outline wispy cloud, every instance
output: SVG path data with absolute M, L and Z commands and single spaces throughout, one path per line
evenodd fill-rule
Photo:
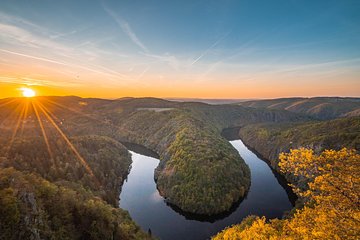
M 88 67 L 80 65 L 63 62 L 47 58 L 43 57 L 36 56 L 27 54 L 19 53 L 20 52 L 9 51 L 4 49 L 0 49 L 0 52 L 2 52 L 10 54 L 28 58 L 45 62 L 61 65 L 73 68 L 76 68 L 99 74 L 104 75 L 106 75 L 115 78 L 123 77 L 123 76 L 116 72 L 111 73 L 97 70 L 93 67 Z
M 125 34 L 129 37 L 131 41 L 143 50 L 143 51 L 148 52 L 148 51 L 147 47 L 143 44 L 132 29 L 128 22 L 123 19 L 118 15 L 111 10 L 105 6 L 104 5 L 104 9 L 109 15 L 120 27 Z
M 5 42 L 13 44 L 16 43 L 23 46 L 37 48 L 41 48 L 45 47 L 54 50 L 68 51 L 71 50 L 71 49 L 60 44 L 56 42 L 50 40 L 46 38 L 41 37 L 30 32 L 20 27 L 13 25 L 0 23 L 0 35 Z
M 164 62 L 166 63 L 173 68 L 173 69 L 178 70 L 181 64 L 180 63 L 180 62 L 176 56 L 168 54 L 160 55 L 148 53 L 143 53 L 143 55 L 154 59 L 157 61 Z
M 21 18 L 17 16 L 10 15 L 0 11 L 0 22 L 11 25 L 21 26 L 23 28 L 30 28 L 34 30 L 35 31 L 50 34 L 58 34 L 60 33 L 48 29 L 38 25 L 23 18 Z
M 270 71 L 264 72 L 270 74 L 270 73 L 274 74 L 275 73 L 289 73 L 301 71 L 308 70 L 316 69 L 319 73 L 321 69 L 324 69 L 332 71 L 333 71 L 333 68 L 337 68 L 345 64 L 348 65 L 348 64 L 360 62 L 360 58 L 354 58 L 350 59 L 344 59 L 338 60 L 328 61 L 317 63 L 302 64 L 294 65 L 287 66 L 285 65 L 272 66 Z
M 50 38 L 53 39 L 61 38 L 72 35 L 78 33 L 78 31 L 76 30 L 72 30 L 72 31 L 64 33 L 60 33 L 51 35 Z
M 26 77 L 18 77 L 4 76 L 0 76 L 0 82 L 2 83 L 6 83 L 19 84 L 31 86 L 48 86 L 67 87 L 73 87 L 81 85 L 81 84 L 75 82 L 67 81 L 60 81 L 62 82 L 47 80 L 34 78 Z
M 0 38 L 2 43 L 2 47 L 0 53 L 5 54 L 9 54 L 23 58 L 27 58 L 37 60 L 43 62 L 65 66 L 72 69 L 75 73 L 81 71 L 91 73 L 95 73 L 105 78 L 109 78 L 113 81 L 124 80 L 131 80 L 131 78 L 119 72 L 107 67 L 102 66 L 101 61 L 107 61 L 111 59 L 128 56 L 115 52 L 111 52 L 106 49 L 98 47 L 97 44 L 100 41 L 108 41 L 108 38 L 97 39 L 95 40 L 87 39 L 87 46 L 77 46 L 72 40 L 65 43 L 59 39 L 79 32 L 75 30 L 63 34 L 54 31 L 50 31 L 43 27 L 18 17 L 5 14 L 0 11 Z M 13 49 L 19 49 L 14 52 Z M 54 68 L 54 72 L 58 68 Z

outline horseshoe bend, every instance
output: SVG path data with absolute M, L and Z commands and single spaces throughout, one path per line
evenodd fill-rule
M 272 167 L 281 174 L 272 157 L 266 153 L 280 150 L 274 140 L 281 141 L 282 131 L 306 129 L 314 126 L 319 131 L 329 131 L 325 126 L 330 124 L 344 134 L 343 140 L 338 138 L 336 143 L 330 141 L 333 137 L 330 131 L 318 144 L 338 144 L 339 139 L 345 146 L 357 148 L 357 131 L 359 124 L 357 117 L 353 117 L 324 121 L 312 120 L 312 116 L 284 110 L 246 107 L 239 104 L 211 105 L 204 103 L 176 102 L 153 98 L 130 98 L 114 100 L 90 99 L 75 97 L 39 97 L 32 99 L 15 98 L 0 100 L 3 106 L 0 115 L 3 121 L 2 130 L 2 169 L 3 179 L 14 178 L 15 182 L 5 182 L 7 187 L 16 190 L 21 205 L 37 207 L 36 211 L 48 211 L 46 203 L 40 203 L 36 201 L 50 200 L 49 196 L 39 194 L 47 184 L 52 184 L 55 192 L 67 191 L 58 195 L 66 198 L 71 192 L 88 191 L 92 194 L 83 196 L 88 201 L 97 201 L 110 209 L 115 209 L 121 214 L 127 214 L 116 206 L 121 186 L 131 170 L 131 156 L 125 148 L 132 150 L 138 146 L 146 149 L 160 160 L 154 171 L 154 179 L 158 192 L 167 204 L 174 207 L 185 214 L 192 214 L 194 219 L 205 219 L 221 215 L 229 211 L 242 199 L 246 198 L 251 182 L 251 174 L 248 166 L 238 152 L 226 139 L 241 138 L 258 154 L 262 154 Z M 304 132 L 293 133 L 292 145 L 306 146 L 303 141 L 309 141 L 309 135 L 298 140 L 296 136 Z M 32 187 L 18 188 L 19 184 L 30 182 L 41 181 Z M 296 182 L 292 176 L 285 173 L 284 177 L 291 182 Z M 20 214 L 39 216 L 35 212 L 26 211 Z M 143 234 L 139 228 L 131 234 Z M 358 102 L 355 98 L 343 101 Z M 274 125 L 280 134 L 273 131 Z M 76 206 L 83 209 L 89 206 Z M 319 145 L 318 149 L 328 147 Z M 268 139 L 274 139 L 270 145 Z M 105 201 L 100 201 L 97 196 Z
M 45 239 L 114 240 L 150 239 L 171 240 L 235 240 L 360 239 L 360 67 L 360 13 L 360 0 L 336 1 L 260 1 L 220 1 L 204 0 L 164 1 L 68 0 L 60 1 L 12 0 L 0 2 L 0 240 L 41 240 Z

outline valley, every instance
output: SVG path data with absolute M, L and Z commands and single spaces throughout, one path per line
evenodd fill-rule
M 128 211 L 133 220 L 140 225 L 144 231 L 151 231 L 152 235 L 161 239 L 172 239 L 176 240 L 187 239 L 207 239 L 219 231 L 228 226 L 238 223 L 244 218 L 249 215 L 263 215 L 269 218 L 281 218 L 286 212 L 291 210 L 296 199 L 291 195 L 287 195 L 287 191 L 292 191 L 289 187 L 285 185 L 288 189 L 283 189 L 284 185 L 280 185 L 278 181 L 285 181 L 279 176 L 275 176 L 268 165 L 245 147 L 241 140 L 229 141 L 239 153 L 249 167 L 251 172 L 251 184 L 249 189 L 244 198 L 237 202 L 227 211 L 221 214 L 212 216 L 195 215 L 182 211 L 178 208 L 168 203 L 158 192 L 154 179 L 154 171 L 159 163 L 159 159 L 142 155 L 143 151 L 139 151 L 140 153 L 131 152 L 132 156 L 132 166 L 128 177 L 124 183 L 120 197 L 120 207 Z
M 215 1 L 209 0 L 169 1 L 66 0 L 62 1 L 13 0 L 0 2 L 0 240 L 360 240 L 360 0 L 300 1 L 296 0 L 260 1 Z
M 117 203 L 123 182 L 132 175 L 131 164 L 137 164 L 126 149 L 136 145 L 143 145 L 160 161 L 153 166 L 153 189 L 159 192 L 153 194 L 154 199 L 162 203 L 161 211 L 170 212 L 167 216 L 174 216 L 183 220 L 168 220 L 191 225 L 190 229 L 194 229 L 194 239 L 207 238 L 229 225 L 239 222 L 249 214 L 265 215 L 269 218 L 281 218 L 284 213 L 292 208 L 286 193 L 292 194 L 283 181 L 276 181 L 283 176 L 273 177 L 282 173 L 277 166 L 279 153 L 288 152 L 291 148 L 310 147 L 319 152 L 327 148 L 338 149 L 345 147 L 359 149 L 359 117 L 351 116 L 328 120 L 315 119 L 313 115 L 279 109 L 256 108 L 240 106 L 236 104 L 214 105 L 192 102 L 174 102 L 152 98 L 130 98 L 114 100 L 90 99 L 75 97 L 39 97 L 31 100 L 19 99 L 0 99 L 1 138 L 1 168 L 8 176 L 2 180 L 2 193 L 10 202 L 2 203 L 19 214 L 14 223 L 23 230 L 23 234 L 32 234 L 36 231 L 39 237 L 63 231 L 64 221 L 71 226 L 78 226 L 66 234 L 86 234 L 80 229 L 94 228 L 93 232 L 117 232 L 128 239 L 142 239 L 164 234 L 160 228 L 152 227 L 153 236 L 148 235 L 146 227 L 136 220 L 139 215 L 132 212 L 138 207 L 123 207 L 120 199 L 120 209 Z M 59 225 L 51 224 L 59 213 L 57 209 L 52 210 L 40 200 L 43 196 L 30 188 L 24 192 L 33 196 L 38 205 L 47 215 L 32 215 L 33 222 L 23 222 L 33 213 L 20 205 L 27 204 L 20 193 L 24 191 L 19 185 L 11 185 L 5 181 L 15 174 L 31 174 L 42 181 L 48 181 L 57 188 L 68 188 L 85 198 L 95 197 L 104 208 L 104 216 L 95 215 L 93 221 L 79 221 L 84 215 L 72 203 L 65 207 L 69 210 L 69 219 L 59 219 Z M 265 163 L 261 162 L 267 170 L 267 174 L 272 180 L 262 179 L 263 183 L 257 183 L 257 169 L 263 169 L 260 165 L 252 169 L 252 163 L 247 158 L 249 154 L 237 150 L 247 148 L 227 141 L 226 136 L 231 140 L 241 138 L 244 143 L 264 158 L 277 173 L 271 171 Z M 265 205 L 256 205 L 259 199 L 266 195 L 266 190 L 274 191 L 280 189 L 278 194 L 266 197 L 269 202 Z M 97 224 L 93 226 L 94 222 L 107 221 L 109 217 L 118 223 L 107 229 Z M 289 174 L 283 174 L 289 182 L 296 182 L 297 178 Z M 120 217 L 114 213 L 130 216 L 122 208 L 134 215 L 134 222 L 128 217 Z M 202 226 L 210 226 L 215 230 L 201 232 Z M 259 190 L 265 183 L 275 182 L 267 189 Z M 6 232 L 11 236 L 11 228 L 3 225 Z M 89 239 L 98 239 L 91 233 L 86 233 Z M 13 207 L 7 206 L 13 200 Z M 224 135 L 223 129 L 228 129 Z M 141 224 L 142 229 L 135 224 Z

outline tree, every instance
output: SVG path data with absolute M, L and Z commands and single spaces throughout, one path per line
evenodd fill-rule
M 360 155 L 354 150 L 349 150 L 345 148 L 339 151 L 331 150 L 326 150 L 319 155 L 315 155 L 313 150 L 301 148 L 296 150 L 291 150 L 290 153 L 281 153 L 279 166 L 282 172 L 286 174 L 292 174 L 300 180 L 293 187 L 298 194 L 305 199 L 305 204 L 302 209 L 298 209 L 292 217 L 288 219 L 279 220 L 275 219 L 266 224 L 265 218 L 253 217 L 251 221 L 247 220 L 247 224 L 243 223 L 225 230 L 221 233 L 214 237 L 214 239 L 329 239 L 359 239 L 360 233 L 360 204 L 359 200 L 360 188 Z

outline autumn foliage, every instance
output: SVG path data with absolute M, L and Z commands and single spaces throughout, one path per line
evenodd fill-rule
M 305 202 L 304 206 L 296 210 L 294 214 L 290 218 L 281 220 L 275 219 L 267 222 L 265 218 L 251 216 L 247 218 L 240 224 L 226 229 L 213 238 L 214 240 L 223 239 L 359 239 L 360 235 L 360 201 L 359 197 L 360 191 L 360 155 L 354 150 L 349 150 L 345 148 L 339 151 L 331 150 L 325 150 L 319 155 L 314 154 L 313 150 L 301 148 L 296 150 L 291 150 L 290 153 L 284 153 L 280 154 L 280 168 L 283 173 L 291 173 L 298 179 L 297 184 L 293 185 L 294 190 Z

